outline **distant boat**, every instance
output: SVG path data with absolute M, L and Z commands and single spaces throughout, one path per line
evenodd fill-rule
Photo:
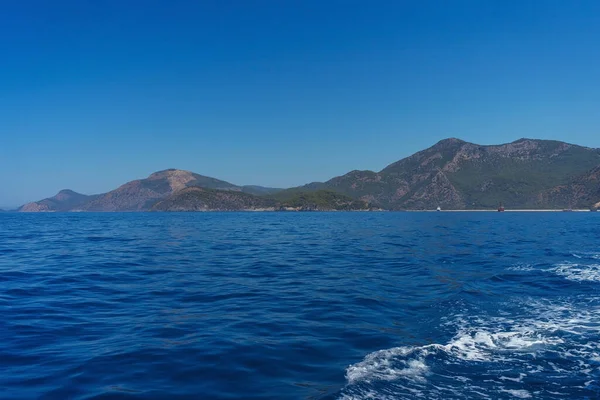
M 502 203 L 501 202 L 497 210 L 499 212 L 504 212 L 505 210 L 505 209 Z
M 438 211 L 441 211 L 441 207 L 438 206 L 436 210 L 436 211 L 440 212 Z
M 570 212 L 574 211 L 570 208 L 566 208 L 568 209 L 563 209 L 563 212 Z

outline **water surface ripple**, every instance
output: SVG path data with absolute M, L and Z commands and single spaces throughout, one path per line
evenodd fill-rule
M 388 399 L 599 399 L 600 389 L 600 213 L 111 213 L 101 214 L 0 214 L 0 399 Z

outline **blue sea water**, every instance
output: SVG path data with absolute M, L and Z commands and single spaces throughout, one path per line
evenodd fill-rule
M 0 399 L 302 399 L 600 399 L 600 213 L 441 213 L 212 213 L 0 214 Z

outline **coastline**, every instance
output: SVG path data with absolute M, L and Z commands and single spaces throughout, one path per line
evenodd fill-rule
M 181 213 L 226 212 L 262 212 L 289 213 L 350 212 L 401 212 L 424 213 L 458 213 L 481 212 L 489 212 L 498 213 L 499 211 L 495 209 L 461 209 L 435 210 L 416 210 L 412 209 L 400 210 L 372 209 L 341 210 L 331 209 L 325 209 L 321 210 L 315 209 L 306 210 L 298 209 L 286 209 L 261 208 L 257 209 L 235 209 L 227 210 L 223 209 L 179 210 L 138 210 L 116 211 L 86 211 L 80 210 L 58 211 L 53 210 L 25 211 L 12 210 L 3 212 L 3 214 L 14 214 L 12 213 L 27 214 L 66 213 Z M 501 212 L 519 212 L 523 213 L 530 212 L 593 212 L 596 210 L 584 209 L 574 209 L 570 210 L 558 209 L 507 209 Z
M 433 210 L 404 210 L 407 212 L 593 212 L 589 209 L 574 209 L 570 210 L 558 209 L 507 209 L 503 211 L 499 211 L 494 209 L 464 209 L 462 210 L 458 209 L 456 210 L 439 210 L 441 211 Z

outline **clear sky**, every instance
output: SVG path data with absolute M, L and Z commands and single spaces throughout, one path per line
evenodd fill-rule
M 138 0 L 24 0 L 0 2 L 0 206 L 12 206 L 54 195 L 59 189 L 68 188 L 87 194 L 107 191 L 125 182 L 165 168 L 186 169 L 235 183 L 287 187 L 330 178 L 355 169 L 378 169 L 449 136 L 483 144 L 510 142 L 521 137 L 557 139 L 600 148 L 600 1 L 556 0 L 389 1 L 277 0 Z

